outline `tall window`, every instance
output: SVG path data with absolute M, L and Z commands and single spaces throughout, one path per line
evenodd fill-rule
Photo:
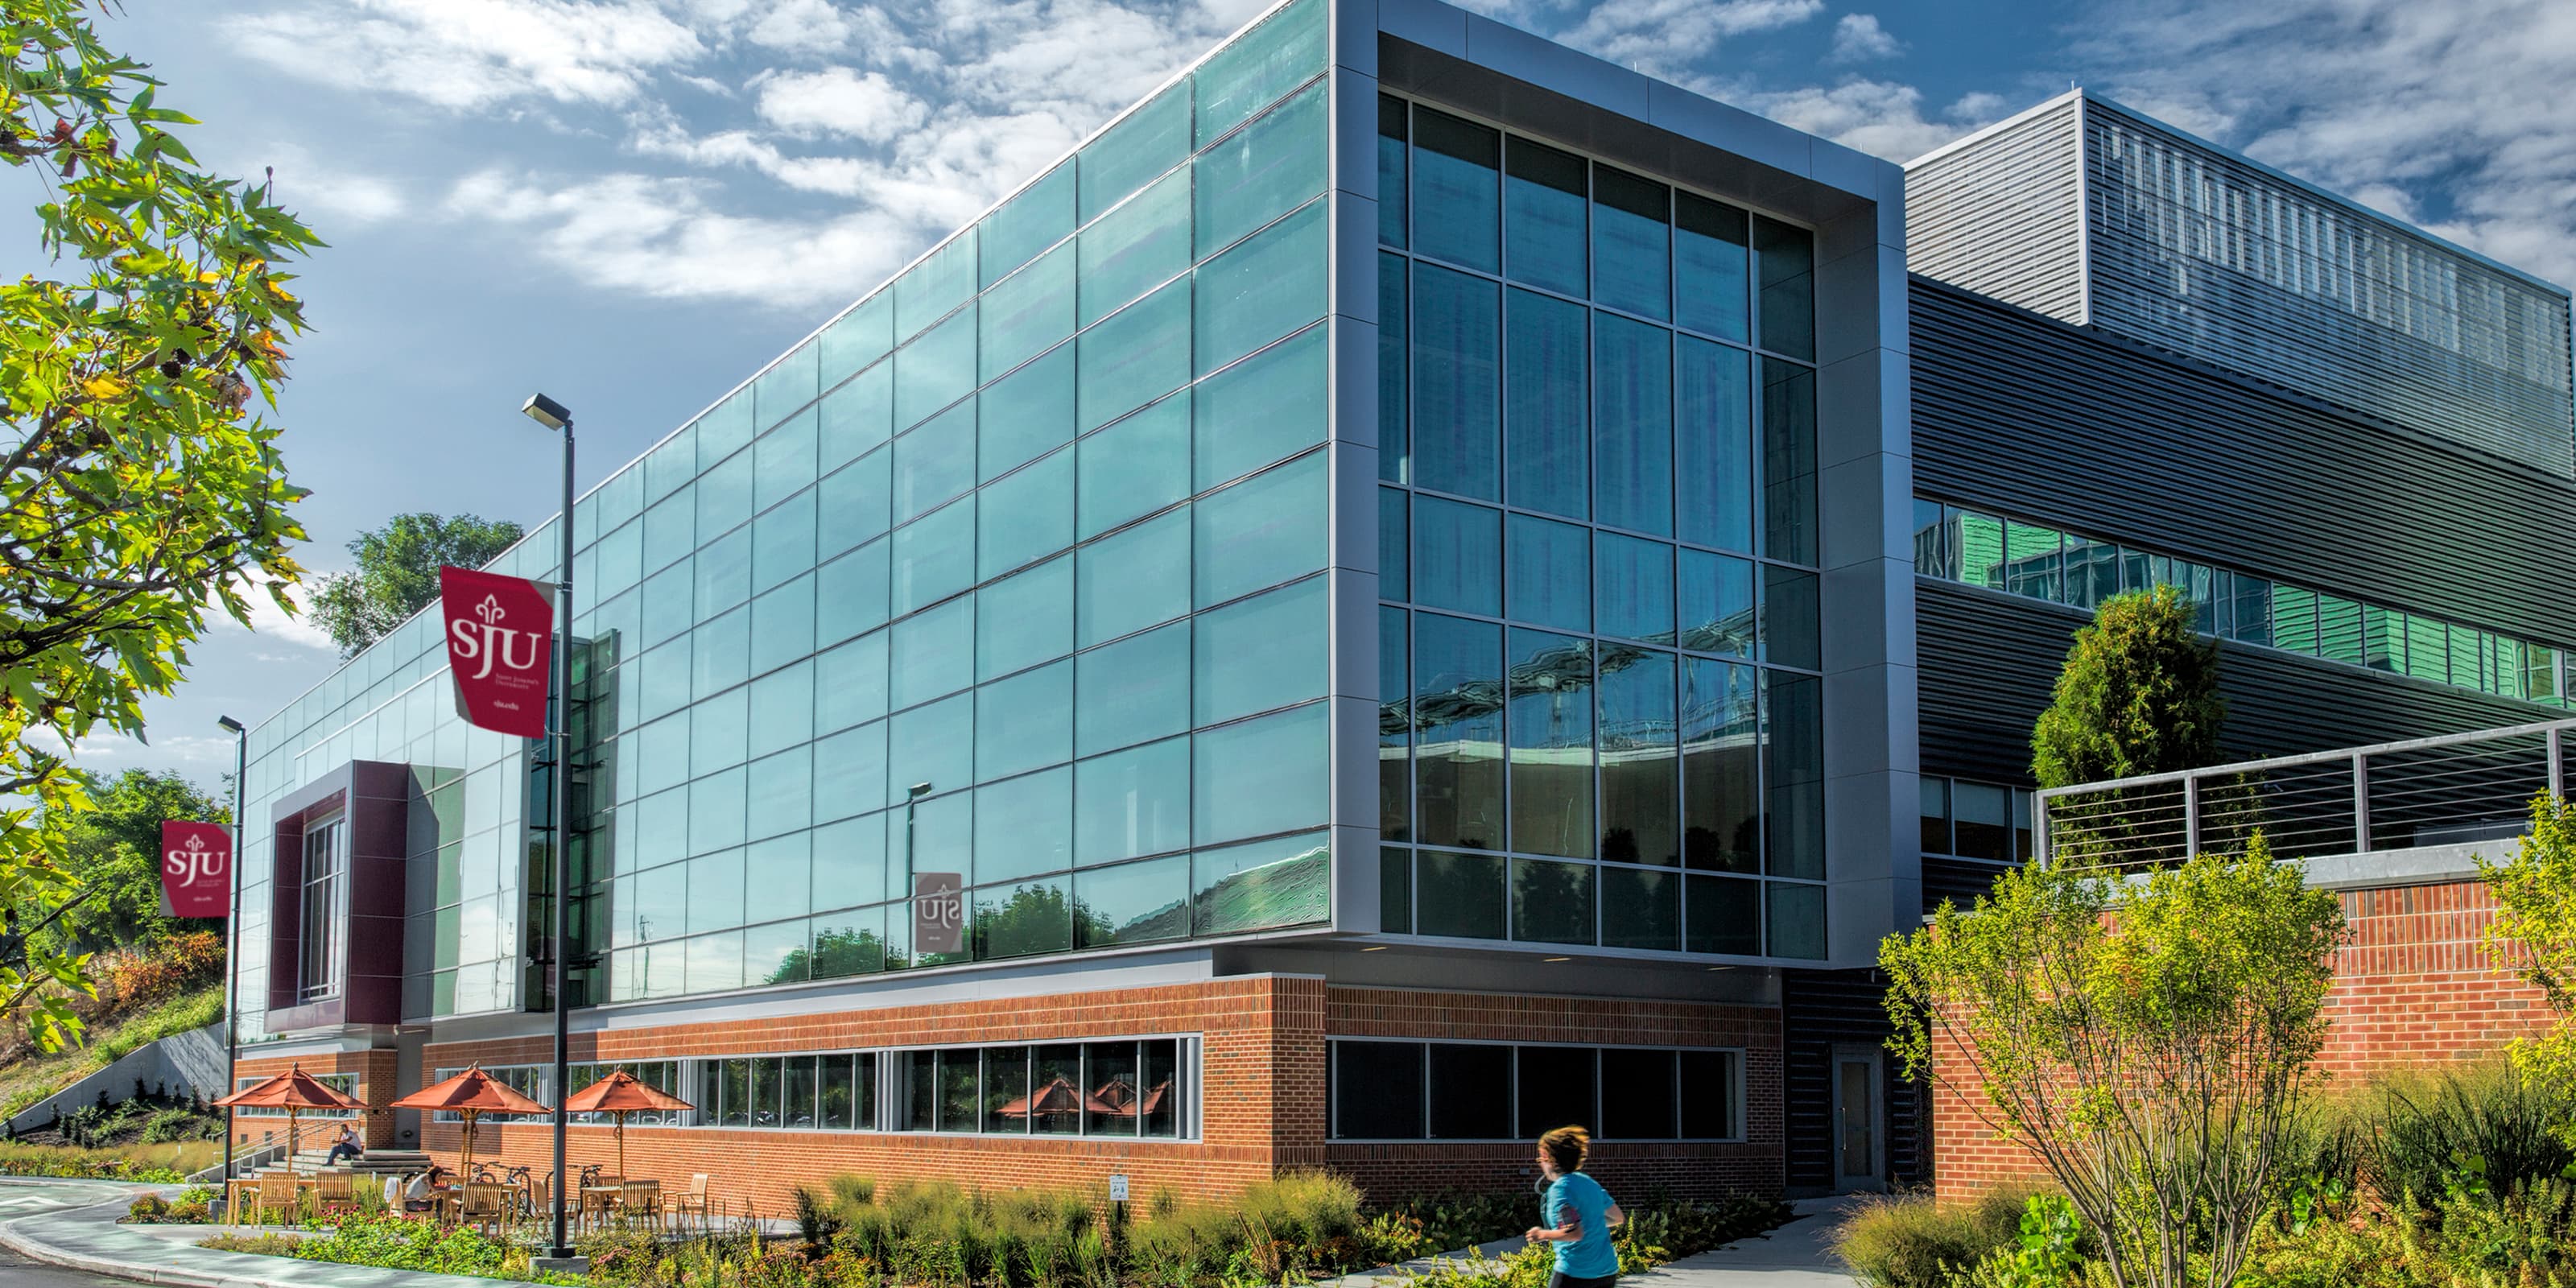
M 307 1001 L 339 996 L 343 979 L 342 946 L 347 910 L 346 829 L 344 816 L 308 827 L 304 840 L 303 885 L 299 926 L 302 938 L 299 978 L 300 998 Z

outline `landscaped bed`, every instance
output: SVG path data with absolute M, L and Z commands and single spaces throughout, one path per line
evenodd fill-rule
M 351 1213 L 331 1233 L 217 1236 L 200 1246 L 334 1262 L 604 1288 L 1214 1288 L 1300 1282 L 1401 1262 L 1521 1233 L 1534 1216 L 1529 1199 L 1448 1198 L 1416 1201 L 1370 1211 L 1351 1182 L 1329 1173 L 1303 1173 L 1255 1186 L 1227 1203 L 1186 1203 L 1165 1191 L 1137 1204 L 1099 1208 L 1087 1192 L 1042 1190 L 978 1191 L 943 1182 L 877 1185 L 863 1177 L 844 1177 L 800 1195 L 796 1235 L 775 1237 L 749 1227 L 674 1242 L 645 1229 L 589 1234 L 578 1243 L 593 1265 L 588 1278 L 537 1275 L 529 1266 L 536 1226 L 486 1233 L 389 1213 Z M 1709 1203 L 1641 1201 L 1618 1240 L 1623 1270 L 1639 1269 L 1768 1230 L 1788 1217 L 1777 1201 L 1740 1197 Z M 1543 1247 L 1504 1258 L 1445 1265 L 1427 1275 L 1459 1288 L 1535 1288 L 1546 1280 L 1549 1256 Z

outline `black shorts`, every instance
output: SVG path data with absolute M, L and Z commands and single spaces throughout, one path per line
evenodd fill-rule
M 1616 1281 L 1617 1275 L 1586 1278 L 1569 1276 L 1560 1271 L 1551 1273 L 1549 1288 L 1612 1288 Z

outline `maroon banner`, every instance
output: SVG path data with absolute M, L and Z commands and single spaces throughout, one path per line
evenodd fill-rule
M 535 581 L 443 565 L 439 570 L 447 646 L 460 714 L 474 726 L 514 736 L 533 738 L 545 736 L 553 607 L 550 588 Z
M 164 915 L 193 918 L 223 918 L 229 915 L 233 852 L 231 830 L 223 824 L 168 819 L 161 825 L 162 855 L 161 875 Z

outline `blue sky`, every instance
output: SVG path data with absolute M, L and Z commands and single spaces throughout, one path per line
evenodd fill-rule
M 305 267 L 310 319 L 278 417 L 317 571 L 346 566 L 349 537 L 399 511 L 473 512 L 535 524 L 556 507 L 553 443 L 514 410 L 536 388 L 574 407 L 582 428 L 582 486 L 603 477 L 1264 6 L 1259 0 L 131 0 L 104 30 L 170 84 L 161 99 L 202 119 L 190 142 L 202 159 L 239 175 L 274 168 L 278 194 L 333 244 Z M 2020 5 L 1980 0 L 1472 0 L 1471 8 L 1897 161 L 2081 83 L 2554 280 L 2576 280 L 2575 6 L 2560 0 L 2133 0 Z M 256 633 L 225 625 L 200 647 L 181 693 L 151 705 L 150 747 L 104 738 L 81 749 L 84 765 L 173 767 L 211 786 L 232 759 L 217 714 L 258 721 L 327 672 L 334 655 L 308 625 L 264 616 Z M 13 272 L 39 271 L 24 215 L 0 214 Z

